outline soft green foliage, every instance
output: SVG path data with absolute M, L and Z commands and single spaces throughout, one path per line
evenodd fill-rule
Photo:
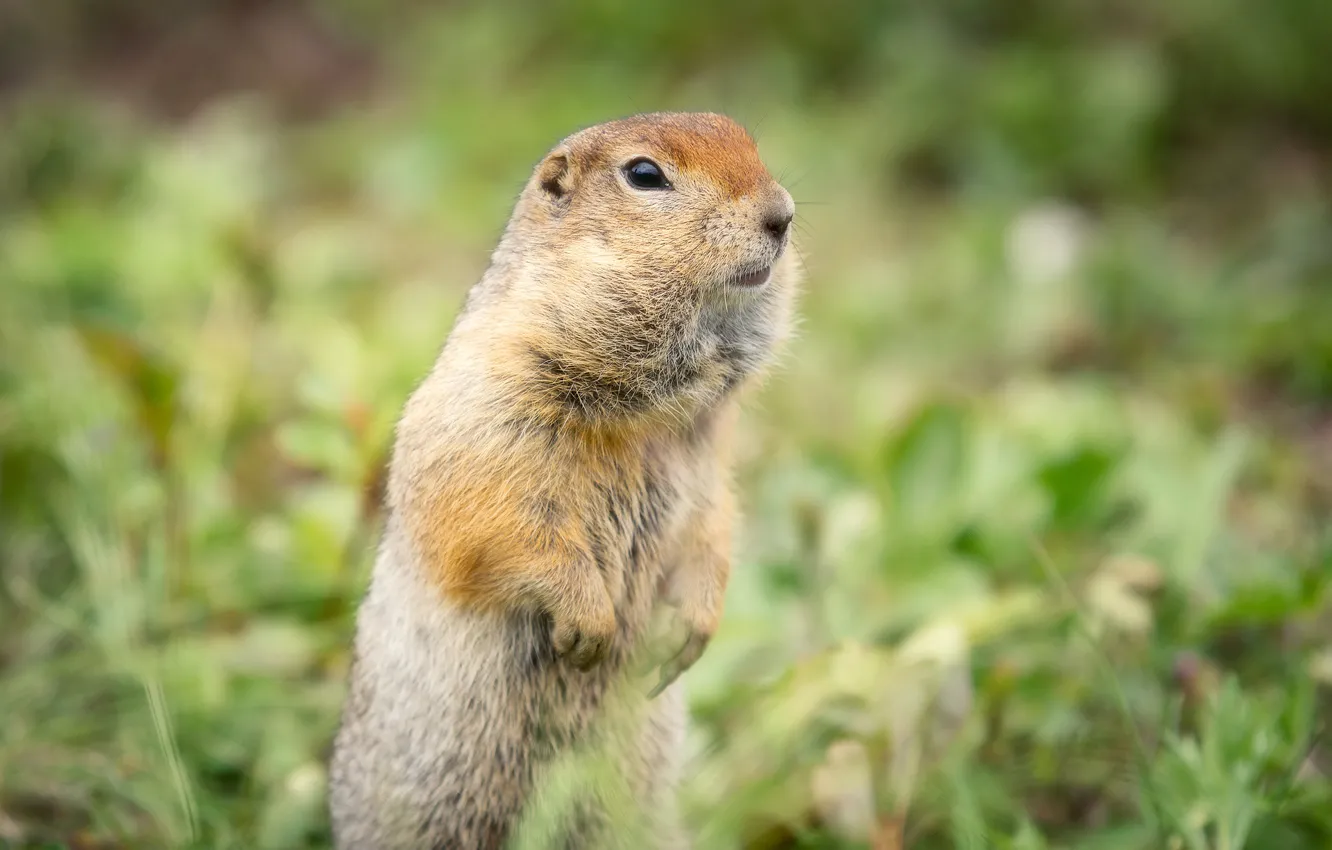
M 763 154 L 799 200 L 798 239 L 807 270 L 800 337 L 745 417 L 738 476 L 745 516 L 723 629 L 688 680 L 694 719 L 685 806 L 702 848 L 756 847 L 1083 848 L 1321 849 L 1332 845 L 1332 764 L 1324 739 L 1332 677 L 1332 419 L 1332 211 L 1314 183 L 1285 183 L 1262 145 L 1268 108 L 1326 144 L 1332 115 L 1325 59 L 1328 3 L 1289 1 L 1237 12 L 1239 3 L 1116 4 L 1122 19 L 1073 4 L 897 3 L 739 3 L 711 14 L 711 3 L 460 6 L 404 27 L 351 0 L 338 8 L 399 37 L 392 99 L 297 129 L 280 125 L 256 101 L 221 102 L 184 127 L 154 127 L 88 101 L 34 101 L 10 108 L 1 165 L 0 349 L 0 847 L 326 847 L 324 762 L 343 692 L 352 622 L 377 531 L 380 477 L 395 414 L 433 357 L 531 165 L 563 132 L 632 110 L 684 107 L 728 110 L 756 128 Z M 1237 186 L 1225 186 L 1236 145 L 1249 157 Z

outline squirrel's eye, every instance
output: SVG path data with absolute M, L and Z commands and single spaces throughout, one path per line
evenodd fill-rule
M 669 189 L 671 186 L 660 167 L 652 161 L 647 159 L 637 159 L 625 166 L 624 171 L 627 180 L 633 187 L 646 190 L 657 189 Z

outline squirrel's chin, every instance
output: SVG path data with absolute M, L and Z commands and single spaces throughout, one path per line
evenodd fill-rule
M 742 289 L 759 288 L 768 282 L 771 276 L 772 266 L 765 266 L 759 269 L 736 274 L 727 280 L 727 285 Z

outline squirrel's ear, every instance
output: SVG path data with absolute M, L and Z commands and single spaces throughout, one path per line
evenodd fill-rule
M 573 189 L 573 171 L 568 150 L 564 145 L 549 154 L 539 165 L 537 171 L 537 182 L 542 192 L 552 199 L 558 201 L 566 200 Z

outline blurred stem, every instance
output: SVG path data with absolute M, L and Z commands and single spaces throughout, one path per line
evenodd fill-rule
M 891 786 L 890 770 L 893 756 L 892 745 L 885 733 L 872 736 L 864 742 L 869 761 L 872 798 L 875 810 L 870 843 L 871 850 L 903 850 L 907 803 L 897 799 Z
M 993 762 L 1000 757 L 1007 710 L 1013 689 L 1015 674 L 1010 664 L 1001 660 L 993 669 L 988 684 L 988 692 L 984 717 L 984 736 L 978 753 L 982 760 Z
M 894 814 L 879 819 L 875 825 L 875 831 L 871 838 L 871 850 L 904 850 L 905 846 L 904 836 L 905 826 L 905 816 Z
M 1152 807 L 1158 830 L 1165 821 L 1159 806 L 1159 798 L 1151 772 L 1151 758 L 1140 730 L 1137 725 L 1112 660 L 1106 655 L 1088 624 L 1088 619 L 1081 607 L 1076 595 L 1060 573 L 1046 549 L 1034 535 L 1030 537 L 1030 544 L 1037 561 L 1050 581 L 1065 598 L 1073 611 L 1078 629 L 1088 643 L 1093 655 L 1101 664 L 1111 683 L 1121 715 L 1132 743 L 1140 779 L 1149 792 L 1144 796 Z
M 372 452 L 360 485 L 360 503 L 356 525 L 348 536 L 343 553 L 340 578 L 345 585 L 350 586 L 355 581 L 368 549 L 372 546 L 383 509 L 388 470 L 389 450 L 387 446 L 380 446 Z
M 164 513 L 164 527 L 168 566 L 167 583 L 168 599 L 179 599 L 189 590 L 190 558 L 188 531 L 188 512 L 185 506 L 185 490 L 182 479 L 174 464 L 165 460 L 161 471 L 166 501 Z
M 805 620 L 805 650 L 814 651 L 831 643 L 832 633 L 826 611 L 826 591 L 829 584 L 829 572 L 822 556 L 823 527 L 822 514 L 817 506 L 806 501 L 797 507 L 796 517 L 802 563 L 806 566 L 809 592 L 805 595 L 803 609 Z
M 199 832 L 198 809 L 188 770 L 181 755 L 172 719 L 161 683 L 155 674 L 141 669 L 138 676 L 150 709 L 155 733 L 169 768 L 173 785 L 184 821 L 184 829 L 188 842 L 192 843 L 197 840 Z

